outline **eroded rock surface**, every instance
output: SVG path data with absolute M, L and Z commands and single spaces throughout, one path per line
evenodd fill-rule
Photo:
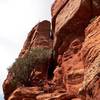
M 91 70 L 85 68 L 89 66 L 89 64 L 90 64 L 94 63 L 90 61 L 93 61 L 96 57 L 98 60 L 97 56 L 99 52 L 99 50 L 98 52 L 100 46 L 99 43 L 99 36 L 96 34 L 95 33 L 96 31 L 99 32 L 99 28 L 95 27 L 98 23 L 96 20 L 94 25 L 93 23 L 85 30 L 87 30 L 86 32 L 84 31 L 90 22 L 96 19 L 97 18 L 93 16 L 97 16 L 100 15 L 100 2 L 97 0 L 61 0 L 61 1 L 57 0 L 56 0 L 53 6 L 52 7 L 52 16 L 53 16 L 52 20 L 53 34 L 54 38 L 53 47 L 54 48 L 56 52 L 58 57 L 57 58 L 59 61 L 59 56 L 62 56 L 62 60 L 60 60 L 60 64 L 62 71 L 63 74 L 61 75 L 62 77 L 63 83 L 65 86 L 67 93 L 69 93 L 70 97 L 74 98 L 75 97 L 79 97 L 79 90 L 83 85 L 83 79 L 86 83 L 86 79 L 87 81 L 94 77 L 96 75 L 93 73 L 97 73 L 97 68 L 91 72 L 93 74 L 91 75 L 89 74 Z M 57 75 L 57 72 L 54 76 L 59 75 L 59 71 Z M 92 28 L 92 32 L 90 34 L 90 32 Z M 91 35 L 95 34 L 94 37 Z M 87 71 L 87 72 L 87 76 L 86 73 L 83 73 Z M 97 62 L 94 61 L 96 65 Z M 60 5 L 57 7 L 55 6 Z M 91 38 L 87 37 L 90 36 Z M 96 38 L 97 36 L 98 38 L 98 39 Z M 86 76 L 87 78 L 87 79 L 85 78 Z M 63 3 L 58 3 L 61 2 Z M 93 54 L 92 52 L 93 49 Z M 97 46 L 96 44 L 97 42 Z M 84 54 L 84 58 L 83 56 Z M 85 76 L 83 75 L 85 74 Z M 89 99 L 87 99 L 85 98 L 87 100 Z M 66 2 L 63 2 L 64 1 Z M 59 63 L 58 64 L 59 66 Z M 61 78 L 60 79 L 61 81 Z M 83 99 L 84 100 L 84 97 Z
M 100 86 L 99 88 L 100 84 L 100 16 L 94 20 L 86 29 L 85 31 L 86 35 L 86 36 L 83 46 L 82 51 L 82 55 L 85 65 L 85 71 L 84 76 L 83 87 L 80 89 L 83 89 L 83 94 L 87 95 L 86 96 L 86 100 L 99 100 L 100 98 Z
M 50 38 L 50 22 L 45 20 L 46 21 L 43 21 L 37 24 L 31 31 L 32 32 L 29 32 L 28 36 L 21 51 L 19 55 L 19 57 L 24 57 L 27 53 L 28 52 L 33 48 L 37 48 L 37 47 L 41 48 L 45 48 L 52 49 L 52 40 Z M 10 73 L 8 73 L 8 75 L 5 81 L 4 82 L 3 87 L 5 98 L 7 100 L 7 99 L 12 92 L 14 91 L 15 87 L 12 86 L 11 82 L 13 79 L 13 75 Z M 47 70 L 48 65 L 46 64 L 39 64 L 38 67 L 35 67 L 39 69 L 38 70 L 37 69 L 34 75 L 32 74 L 33 76 L 31 76 L 33 80 L 33 77 L 35 77 L 40 79 L 44 78 L 42 77 L 44 73 L 44 76 Z M 34 79 L 33 81 L 30 83 L 34 83 Z
M 31 48 L 43 47 L 46 48 L 53 48 L 55 51 L 55 59 L 52 59 L 57 63 L 55 67 L 56 67 L 54 71 L 54 76 L 52 80 L 47 80 L 41 85 L 40 85 L 42 77 L 41 72 L 37 71 L 36 71 L 34 76 L 33 79 L 36 75 L 40 81 L 40 83 L 36 82 L 37 81 L 32 80 L 32 85 L 28 87 L 22 86 L 24 87 L 18 87 L 17 89 L 13 88 L 12 87 L 10 83 L 12 80 L 12 75 L 9 73 L 3 85 L 4 92 L 5 96 L 5 99 L 12 100 L 100 100 L 100 47 L 100 0 L 55 0 L 54 5 L 53 3 L 51 10 L 52 18 L 52 22 L 51 26 L 53 30 L 50 30 L 50 22 L 46 21 L 41 22 L 33 28 L 31 32 L 29 34 L 19 55 L 19 57 L 24 57 Z M 48 65 L 39 65 L 43 70 L 46 74 L 46 72 L 43 66 L 48 67 Z M 53 36 L 53 40 L 50 39 L 50 31 L 51 31 Z
M 44 91 L 40 91 L 39 87 L 20 87 L 16 89 L 8 99 L 9 100 L 33 100 L 34 97 L 34 100 L 37 100 L 35 99 L 37 95 L 42 93 Z
M 61 88 L 54 91 L 55 92 L 50 93 L 46 93 L 42 90 L 41 89 L 40 87 L 20 87 L 16 89 L 8 99 L 9 100 L 66 100 L 67 98 L 66 94 L 67 96 L 67 94 L 65 90 Z
M 52 7 L 52 13 L 57 12 L 59 13 L 56 13 L 56 16 L 53 16 L 52 21 L 52 27 L 54 34 L 53 33 L 54 37 L 54 41 L 53 45 L 56 51 L 57 51 L 60 45 L 61 50 L 62 49 L 67 47 L 65 47 L 61 48 L 61 44 L 63 46 L 64 42 L 67 46 L 68 44 L 69 43 L 65 42 L 66 38 L 70 37 L 70 41 L 71 40 L 73 36 L 74 38 L 74 33 L 76 37 L 77 33 L 79 37 L 80 35 L 84 36 L 83 35 L 84 30 L 89 23 L 90 19 L 100 14 L 100 4 L 99 0 L 59 0 L 61 1 L 57 0 L 56 0 L 53 6 Z M 59 6 L 58 7 L 54 7 L 57 6 L 57 5 L 59 4 Z M 62 2 L 65 4 L 60 3 L 58 2 Z M 52 15 L 54 15 L 53 13 Z
M 21 57 L 25 55 L 31 48 L 35 48 L 39 47 L 46 48 L 52 48 L 52 40 L 50 38 L 50 22 L 45 20 L 46 21 L 43 21 L 37 24 L 31 31 L 32 32 L 29 32 L 28 36 L 25 42 L 20 54 L 19 53 L 19 57 Z

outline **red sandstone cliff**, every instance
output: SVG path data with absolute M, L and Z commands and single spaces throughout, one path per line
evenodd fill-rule
M 29 32 L 28 36 L 21 51 L 19 55 L 19 58 L 23 58 L 27 53 L 28 52 L 33 48 L 37 48 L 37 47 L 41 48 L 41 47 L 45 48 L 52 49 L 52 40 L 50 38 L 50 22 L 45 20 L 46 21 L 43 21 L 37 24 L 31 31 L 32 32 Z M 7 100 L 10 95 L 16 88 L 13 87 L 11 83 L 11 82 L 13 79 L 12 74 L 9 72 L 5 81 L 4 80 L 3 88 L 5 96 L 5 100 L 6 98 Z M 45 76 L 47 72 L 46 71 L 48 70 L 46 70 L 48 66 L 47 64 L 40 64 L 39 66 L 38 64 L 37 71 L 43 72 L 41 73 L 43 74 L 38 75 L 42 77 L 44 74 Z M 33 84 L 32 81 L 31 84 Z M 37 85 L 36 83 L 35 85 Z
M 55 0 L 54 4 L 53 4 L 51 9 L 52 17 L 52 23 L 51 25 L 52 29 L 50 29 L 50 23 L 47 21 L 40 22 L 39 24 L 35 26 L 29 34 L 19 55 L 19 57 L 24 57 L 31 48 L 43 47 L 55 50 L 55 62 L 57 62 L 56 67 L 54 71 L 54 76 L 52 80 L 47 80 L 43 87 L 42 91 L 40 85 L 39 87 L 36 83 L 35 86 L 23 87 L 12 88 L 11 84 L 10 83 L 12 80 L 12 76 L 9 72 L 5 81 L 4 82 L 3 86 L 5 97 L 5 99 L 12 100 L 99 100 L 100 98 L 100 45 L 100 0 Z M 48 67 L 48 65 L 42 65 L 38 66 L 44 70 L 40 70 L 45 74 L 47 70 L 43 69 Z M 51 39 L 49 34 L 51 30 L 53 38 L 53 40 Z M 53 68 L 49 69 L 50 70 Z
M 52 40 L 50 38 L 50 22 L 45 20 L 45 21 L 38 23 L 31 31 L 31 33 L 30 31 L 25 42 L 23 48 L 20 53 L 19 55 L 20 57 L 24 56 L 27 52 L 28 51 L 32 48 L 42 47 L 47 48 L 52 48 Z

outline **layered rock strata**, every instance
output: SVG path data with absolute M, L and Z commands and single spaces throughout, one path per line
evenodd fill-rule
M 100 98 L 100 63 L 100 15 L 100 0 L 55 0 L 55 1 L 52 6 L 51 11 L 52 17 L 52 21 L 51 25 L 52 29 L 50 29 L 50 22 L 46 21 L 41 22 L 36 25 L 29 34 L 19 55 L 19 57 L 24 57 L 27 53 L 29 51 L 33 48 L 41 47 L 55 50 L 55 62 L 57 63 L 55 67 L 56 67 L 54 71 L 54 76 L 52 80 L 46 80 L 46 83 L 42 86 L 38 86 L 37 82 L 32 84 L 34 85 L 33 86 L 25 87 L 19 87 L 16 89 L 11 86 L 10 82 L 11 82 L 13 78 L 10 72 L 8 75 L 3 85 L 5 99 L 12 100 L 99 100 Z M 38 66 L 44 70 L 41 71 L 47 74 L 48 73 L 42 68 L 46 67 L 47 69 L 48 65 L 41 65 Z M 51 40 L 50 35 L 50 31 L 52 34 L 53 40 Z M 49 69 L 50 71 L 48 72 L 52 72 L 54 70 Z M 42 76 L 40 73 L 38 76 Z
M 86 29 L 85 32 L 85 36 L 86 36 L 85 40 L 83 44 L 82 50 L 80 51 L 82 51 L 82 55 L 83 61 L 85 66 L 84 77 L 83 85 L 80 91 L 82 92 L 82 90 L 84 95 L 85 93 L 84 98 L 87 100 L 99 100 L 100 98 L 100 86 L 99 88 L 100 82 L 100 16 L 94 20 Z
M 57 58 L 59 62 L 58 64 L 60 66 L 61 66 L 62 72 L 61 76 L 58 76 L 63 78 L 59 80 L 63 80 L 63 85 L 64 83 L 67 92 L 70 96 L 71 98 L 75 98 L 79 97 L 80 98 L 78 93 L 79 93 L 80 88 L 83 86 L 84 80 L 86 83 L 86 77 L 87 75 L 87 80 L 89 77 L 88 75 L 90 72 L 86 72 L 89 73 L 86 75 L 86 73 L 84 73 L 87 69 L 85 68 L 94 62 L 90 62 L 88 63 L 86 62 L 94 59 L 96 58 L 91 56 L 94 55 L 97 57 L 98 50 L 96 51 L 95 49 L 99 47 L 100 47 L 99 42 L 99 38 L 98 41 L 98 46 L 93 48 L 91 46 L 96 44 L 96 35 L 98 38 L 100 37 L 98 35 L 94 33 L 95 34 L 94 41 L 90 41 L 92 40 L 90 38 L 87 40 L 87 36 L 86 34 L 92 35 L 89 31 L 85 32 L 85 28 L 87 27 L 90 22 L 96 19 L 97 18 L 93 16 L 97 16 L 100 15 L 100 2 L 97 0 L 64 0 L 58 1 L 60 0 L 56 0 L 53 6 L 52 7 L 52 17 L 53 15 L 52 22 L 52 27 L 54 39 L 53 46 L 56 52 L 58 57 Z M 100 31 L 96 29 L 96 27 L 93 27 L 94 32 L 95 31 L 97 30 L 98 32 Z M 97 71 L 97 67 L 96 69 L 93 73 L 93 70 L 91 73 L 95 75 L 95 71 Z M 59 75 L 59 70 L 58 73 L 55 74 L 55 76 Z M 90 77 L 91 78 L 93 78 L 93 75 L 90 75 Z M 83 58 L 84 52 L 86 55 Z M 60 61 L 59 60 L 59 56 L 61 56 L 61 57 Z M 92 26 L 94 24 L 91 24 L 91 28 Z M 85 53 L 85 51 L 86 49 L 87 53 Z M 87 44 L 86 39 L 88 42 L 88 44 Z M 93 54 L 92 54 L 92 50 L 93 50 Z M 58 78 L 53 77 L 56 79 Z M 61 4 L 61 1 L 63 2 Z M 97 23 L 97 22 L 98 21 L 94 22 Z M 89 51 L 90 49 L 90 52 L 88 52 Z M 85 44 L 85 48 L 84 46 Z M 88 56 L 89 54 L 89 58 Z M 57 81 L 59 81 L 58 79 Z M 88 100 L 87 98 L 86 100 Z M 98 98 L 97 100 L 99 100 Z M 89 44 L 89 47 L 88 45 Z M 59 64 L 60 62 L 60 65 Z
M 37 47 L 41 48 L 45 48 L 52 49 L 52 40 L 50 38 L 50 22 L 45 20 L 46 21 L 43 21 L 37 24 L 31 31 L 32 32 L 29 32 L 28 36 L 21 51 L 19 55 L 19 58 L 24 57 L 27 53 L 28 52 L 33 48 L 39 48 Z M 16 88 L 12 86 L 11 82 L 13 79 L 13 75 L 9 72 L 5 81 L 4 82 L 3 87 L 5 98 L 7 100 L 10 95 L 15 89 Z M 45 77 L 47 77 L 47 69 L 48 65 L 46 64 L 39 64 L 38 67 L 35 68 L 37 68 L 35 74 L 37 74 L 30 77 L 33 79 L 32 77 L 37 77 L 41 79 L 44 78 L 41 76 L 46 75 Z M 32 81 L 31 84 L 33 84 Z M 33 82 L 35 81 L 34 79 Z M 41 73 L 38 73 L 39 72 Z
M 23 57 L 31 48 L 35 48 L 39 47 L 42 48 L 40 47 L 45 48 L 50 48 L 48 49 L 52 48 L 52 40 L 50 38 L 50 22 L 45 20 L 45 21 L 40 22 L 34 27 L 33 28 L 28 34 L 27 38 L 19 55 L 19 57 Z

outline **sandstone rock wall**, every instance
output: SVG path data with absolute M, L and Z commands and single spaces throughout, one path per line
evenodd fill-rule
M 33 48 L 37 48 L 37 47 L 41 48 L 45 48 L 52 49 L 52 40 L 50 38 L 50 22 L 45 20 L 46 21 L 43 21 L 37 24 L 31 31 L 32 32 L 29 32 L 28 36 L 21 51 L 19 55 L 19 57 L 24 57 L 27 53 L 28 52 Z M 9 96 L 15 89 L 16 88 L 12 86 L 11 82 L 13 79 L 13 75 L 9 72 L 5 81 L 4 80 L 3 89 L 5 97 L 6 100 L 7 100 Z M 39 64 L 38 67 L 38 71 L 40 71 L 42 73 L 38 75 L 40 78 L 44 75 L 41 75 L 47 73 L 46 70 L 48 66 L 47 64 Z M 42 72 L 41 71 L 41 69 L 43 69 Z M 36 74 L 38 73 L 37 71 Z M 32 82 L 31 83 L 32 85 Z
M 52 48 L 52 40 L 50 38 L 50 22 L 45 20 L 46 21 L 43 21 L 37 24 L 31 31 L 30 33 L 29 31 L 29 33 L 23 47 L 19 55 L 20 57 L 24 56 L 27 52 L 28 51 L 32 48 L 42 47 L 45 48 Z
M 97 67 L 93 70 L 92 70 L 91 74 L 89 74 L 91 70 L 91 69 L 87 68 L 94 62 L 96 64 L 98 60 L 100 59 L 96 56 L 99 55 L 99 46 L 100 48 L 99 41 L 100 43 L 99 36 L 99 24 L 98 26 L 98 30 L 96 25 L 99 23 L 99 20 L 94 22 L 96 24 L 91 23 L 90 26 L 92 27 L 87 27 L 90 22 L 96 19 L 97 18 L 93 16 L 97 16 L 100 15 L 100 2 L 97 0 L 60 0 L 65 4 L 59 3 L 59 1 L 56 0 L 56 1 L 52 7 L 52 17 L 53 15 L 52 22 L 53 34 L 54 38 L 53 47 L 55 50 L 57 54 L 58 58 L 57 58 L 60 64 L 59 66 L 61 66 L 63 75 L 61 75 L 62 77 L 63 83 L 65 86 L 67 93 L 71 96 L 69 97 L 74 98 L 79 97 L 79 91 L 82 86 L 84 87 L 84 83 L 88 82 L 91 78 L 91 81 L 95 75 L 94 73 L 97 73 Z M 61 56 L 60 62 L 59 60 L 59 56 Z M 59 7 L 55 7 L 59 4 Z M 95 58 L 99 59 L 95 61 Z M 89 100 L 92 100 L 91 96 Z M 58 73 L 55 73 L 55 77 L 57 74 Z M 86 99 L 84 100 L 88 100 L 88 98 L 85 98 Z M 84 98 L 80 98 L 83 100 Z M 97 84 L 96 82 L 95 86 Z M 98 72 L 99 74 L 99 69 Z M 86 27 L 86 31 L 85 29 Z M 97 42 L 97 46 L 96 44 Z
M 86 96 L 86 100 L 99 100 L 100 98 L 100 90 L 99 92 L 100 88 L 99 86 L 100 84 L 100 16 L 94 20 L 86 29 L 85 31 L 86 35 L 85 41 L 84 41 L 82 49 L 82 55 L 83 61 L 85 66 L 84 77 L 83 85 L 81 89 L 83 90 L 83 94 L 87 95 Z
M 52 29 L 50 29 L 50 22 L 46 21 L 41 22 L 36 25 L 29 34 L 19 55 L 19 57 L 24 57 L 28 51 L 32 48 L 42 47 L 47 48 L 51 48 L 55 50 L 55 60 L 57 63 L 55 67 L 56 67 L 54 71 L 54 76 L 52 80 L 46 80 L 46 83 L 42 86 L 37 86 L 36 87 L 37 83 L 34 83 L 35 87 L 31 86 L 27 87 L 18 87 L 17 89 L 13 89 L 10 83 L 12 80 L 12 76 L 9 72 L 5 81 L 4 82 L 3 86 L 5 97 L 6 100 L 59 100 L 100 100 L 100 47 L 100 0 L 55 0 L 51 8 L 52 20 L 52 21 L 51 25 Z M 49 32 L 52 32 L 53 38 L 53 40 L 51 40 L 50 36 Z

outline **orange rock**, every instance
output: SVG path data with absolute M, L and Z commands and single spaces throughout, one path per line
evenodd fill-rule
M 11 95 L 8 99 L 9 100 L 36 100 L 36 96 L 42 93 L 44 91 L 40 91 L 38 87 L 20 87 L 16 89 Z
M 7 77 L 3 84 L 3 88 L 5 99 L 6 100 L 7 100 L 9 96 L 15 89 L 16 88 L 12 86 L 11 82 L 13 78 L 13 77 L 11 73 L 8 73 Z
M 65 49 L 69 45 L 68 42 L 72 40 L 71 39 L 75 36 L 73 35 L 81 34 L 79 35 L 83 34 L 82 36 L 84 36 L 84 31 L 84 30 L 89 23 L 90 19 L 94 17 L 95 16 L 100 15 L 100 4 L 99 0 L 73 0 L 75 1 L 71 0 L 56 0 L 52 7 L 51 11 L 53 16 L 52 21 L 52 27 L 54 35 L 54 41 L 53 45 L 54 49 L 58 52 L 58 48 L 62 46 L 65 46 L 66 43 L 66 47 L 62 47 Z M 66 37 L 70 40 L 66 41 L 65 43 L 65 40 L 67 40 Z M 61 47 L 62 52 L 64 52 L 62 48 Z M 53 15 L 57 14 L 56 15 L 56 16 Z
M 58 65 L 61 66 L 62 60 L 62 55 L 58 55 L 57 60 Z
M 40 22 L 30 31 L 32 32 L 29 32 L 28 36 L 21 51 L 19 55 L 19 57 L 22 57 L 32 48 L 42 47 L 47 48 L 52 48 L 52 40 L 50 38 L 50 22 L 45 20 L 45 21 Z
M 37 24 L 29 33 L 27 38 L 21 51 L 19 55 L 19 57 L 24 57 L 28 51 L 32 48 L 42 47 L 47 48 L 53 48 L 55 51 L 57 65 L 55 66 L 61 66 L 56 68 L 54 71 L 54 75 L 53 80 L 46 80 L 45 85 L 39 83 L 41 83 L 45 80 L 44 75 L 46 77 L 48 64 L 44 65 L 40 64 L 35 72 L 32 71 L 30 80 L 32 84 L 30 85 L 31 87 L 27 87 L 13 88 L 11 84 L 11 82 L 13 77 L 10 72 L 4 82 L 3 87 L 5 98 L 5 100 L 100 100 L 100 15 L 100 0 L 55 0 L 54 4 L 53 4 L 51 9 L 52 19 L 52 27 L 53 41 L 51 40 L 50 35 L 50 22 L 46 21 L 46 20 Z M 34 81 L 35 78 L 40 81 Z M 50 74 L 53 71 L 49 70 Z M 88 26 L 89 22 L 91 24 Z M 35 87 L 32 87 L 34 85 L 35 83 Z
M 75 99 L 71 99 L 74 100 L 83 100 L 79 98 L 73 98 Z
M 50 22 L 45 20 L 46 21 L 43 21 L 37 24 L 31 31 L 32 32 L 29 32 L 28 36 L 21 51 L 19 55 L 19 57 L 24 57 L 31 48 L 35 48 L 39 47 L 51 49 L 52 47 L 52 40 L 50 38 Z M 5 81 L 4 82 L 3 87 L 5 98 L 7 100 L 7 99 L 12 92 L 17 88 L 15 87 L 13 87 L 11 83 L 12 79 L 12 76 L 9 72 L 8 75 Z M 47 64 L 40 64 L 36 67 L 38 72 L 40 72 L 42 73 L 35 77 L 38 78 L 38 82 L 41 78 L 42 79 L 44 80 L 44 76 L 46 78 L 47 71 L 48 65 L 48 61 Z M 34 82 L 32 81 L 34 80 L 31 80 L 32 86 Z M 35 80 L 35 85 L 36 85 L 38 84 Z
M 100 4 L 99 0 L 68 0 L 64 0 L 64 3 L 63 0 L 59 1 L 60 0 L 56 0 L 51 10 L 52 10 L 52 17 L 53 15 L 52 22 L 53 34 L 54 38 L 53 47 L 58 55 L 62 55 L 62 61 L 61 65 L 63 74 L 63 81 L 65 85 L 67 93 L 71 96 L 71 95 L 78 96 L 78 92 L 80 88 L 81 87 L 82 87 L 83 80 L 88 83 L 89 80 L 92 79 L 95 74 L 93 74 L 99 72 L 99 69 L 97 72 L 97 68 L 96 66 L 95 71 L 92 71 L 92 75 L 88 73 L 90 73 L 91 69 L 85 69 L 85 77 L 84 76 L 84 68 L 91 65 L 93 60 L 95 65 L 96 63 L 100 59 L 96 57 L 99 55 L 99 48 L 100 50 L 99 42 L 100 38 L 99 35 L 99 30 L 100 28 L 98 24 L 99 24 L 99 18 L 92 24 L 87 28 L 85 34 L 84 31 L 85 29 L 91 19 L 92 18 L 97 15 L 100 15 Z M 97 58 L 98 60 L 94 61 L 95 58 Z M 59 56 L 57 60 L 59 61 Z M 59 5 L 58 7 L 56 6 Z
M 53 4 L 51 10 L 53 11 L 51 13 L 54 18 L 59 12 L 62 8 L 62 5 L 63 7 L 65 3 L 69 1 L 67 0 L 55 0 L 55 2 Z
M 82 49 L 82 57 L 84 61 L 85 65 L 85 71 L 84 75 L 85 73 L 84 77 L 83 86 L 81 89 L 82 92 L 83 90 L 83 95 L 85 96 L 86 94 L 86 100 L 99 100 L 100 98 L 100 90 L 99 92 L 100 88 L 99 86 L 100 84 L 100 67 L 99 69 L 100 65 L 100 16 L 92 22 L 86 29 L 85 31 L 86 35 L 85 41 L 84 41 Z
M 55 70 L 54 69 L 54 73 L 53 82 L 57 85 L 63 85 L 62 80 L 63 82 L 63 78 L 62 67 L 57 66 Z

